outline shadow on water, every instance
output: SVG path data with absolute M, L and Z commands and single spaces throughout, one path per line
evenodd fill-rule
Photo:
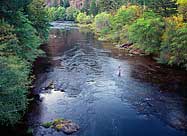
M 151 136 L 185 136 L 187 129 L 187 109 L 187 98 L 186 94 L 187 88 L 187 72 L 168 68 L 158 65 L 151 59 L 147 57 L 141 57 L 137 56 L 131 57 L 127 56 L 124 51 L 113 47 L 111 43 L 107 42 L 100 42 L 95 39 L 92 32 L 78 29 L 75 24 L 69 23 L 53 22 L 50 34 L 50 40 L 48 44 L 41 47 L 46 53 L 46 57 L 40 58 L 35 62 L 34 72 L 36 76 L 33 93 L 40 95 L 40 101 L 36 101 L 31 104 L 27 116 L 27 124 L 33 128 L 35 136 L 49 135 L 53 136 L 64 135 L 63 133 L 54 131 L 53 129 L 46 129 L 40 126 L 41 122 L 51 121 L 57 118 L 65 118 L 70 119 L 79 124 L 81 128 L 79 132 L 72 135 L 75 136 Z M 52 83 L 54 84 L 54 88 L 50 89 L 44 89 Z

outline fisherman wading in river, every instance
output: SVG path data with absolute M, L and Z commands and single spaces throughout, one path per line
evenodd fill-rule
M 119 66 L 118 69 L 118 76 L 121 77 L 121 66 Z

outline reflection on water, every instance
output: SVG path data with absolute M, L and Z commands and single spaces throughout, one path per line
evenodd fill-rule
M 46 129 L 40 126 L 40 123 L 53 120 L 56 118 L 65 118 L 73 120 L 80 125 L 81 129 L 75 136 L 132 136 L 136 135 L 143 136 L 184 136 L 187 129 L 187 112 L 185 109 L 187 100 L 185 94 L 187 87 L 187 73 L 179 70 L 172 70 L 168 68 L 163 68 L 150 59 L 143 57 L 127 57 L 123 50 L 116 49 L 109 43 L 103 43 L 96 40 L 91 32 L 81 31 L 73 24 L 67 23 L 53 22 L 54 27 L 51 30 L 49 45 L 43 45 L 43 49 L 47 52 L 47 57 L 38 59 L 35 65 L 36 78 L 34 93 L 40 93 L 42 101 L 38 101 L 32 105 L 28 114 L 28 124 L 34 128 L 34 133 L 36 136 L 49 135 L 64 135 L 63 133 L 57 132 L 52 129 Z M 53 81 L 55 88 L 46 90 L 44 88 L 50 84 Z M 120 67 L 121 76 L 119 78 L 119 65 Z

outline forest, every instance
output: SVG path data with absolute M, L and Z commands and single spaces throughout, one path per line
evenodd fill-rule
M 38 56 L 44 55 L 43 51 L 39 49 L 40 44 L 46 42 L 48 38 L 49 22 L 46 10 L 45 11 L 44 0 L 2 0 L 0 4 L 0 66 L 0 112 L 0 125 L 13 125 L 19 121 L 23 116 L 26 110 L 28 103 L 27 97 L 29 93 L 28 91 L 31 86 L 31 84 L 33 77 L 31 74 L 32 64 Z
M 49 6 L 45 0 L 1 0 L 0 5 L 0 108 L 0 125 L 5 126 L 13 126 L 21 120 L 27 110 L 30 101 L 29 97 L 30 91 L 33 88 L 32 83 L 35 78 L 32 73 L 33 63 L 38 57 L 45 56 L 45 52 L 40 49 L 40 45 L 48 42 L 50 27 L 50 22 L 55 21 L 74 21 L 81 27 L 87 27 L 92 30 L 93 30 L 99 41 L 110 41 L 115 45 L 132 44 L 131 48 L 136 49 L 144 53 L 145 56 L 151 56 L 157 63 L 170 66 L 172 68 L 176 68 L 183 70 L 187 70 L 187 0 L 84 0 L 82 7 L 72 6 L 68 0 L 54 1 L 52 5 Z

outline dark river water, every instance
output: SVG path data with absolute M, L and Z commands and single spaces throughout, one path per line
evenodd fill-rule
M 187 129 L 187 97 L 186 93 L 187 89 L 187 72 L 180 70 L 167 68 L 156 64 L 151 58 L 147 57 L 133 56 L 129 57 L 125 51 L 115 48 L 110 42 L 98 42 L 91 31 L 84 29 L 80 29 L 73 24 L 69 23 L 53 22 L 50 34 L 50 40 L 48 44 L 41 47 L 46 51 L 46 57 L 40 58 L 36 61 L 34 69 L 36 77 L 34 93 L 40 93 L 41 100 L 31 103 L 27 116 L 28 124 L 34 131 L 34 136 L 64 136 L 63 132 L 57 132 L 51 128 L 49 129 L 43 128 L 40 124 L 43 122 L 52 121 L 57 118 L 62 118 L 69 119 L 80 125 L 80 130 L 72 136 L 182 136 L 186 135 Z M 52 81 L 55 85 L 55 89 L 44 90 Z M 64 90 L 63 92 L 59 90 Z

